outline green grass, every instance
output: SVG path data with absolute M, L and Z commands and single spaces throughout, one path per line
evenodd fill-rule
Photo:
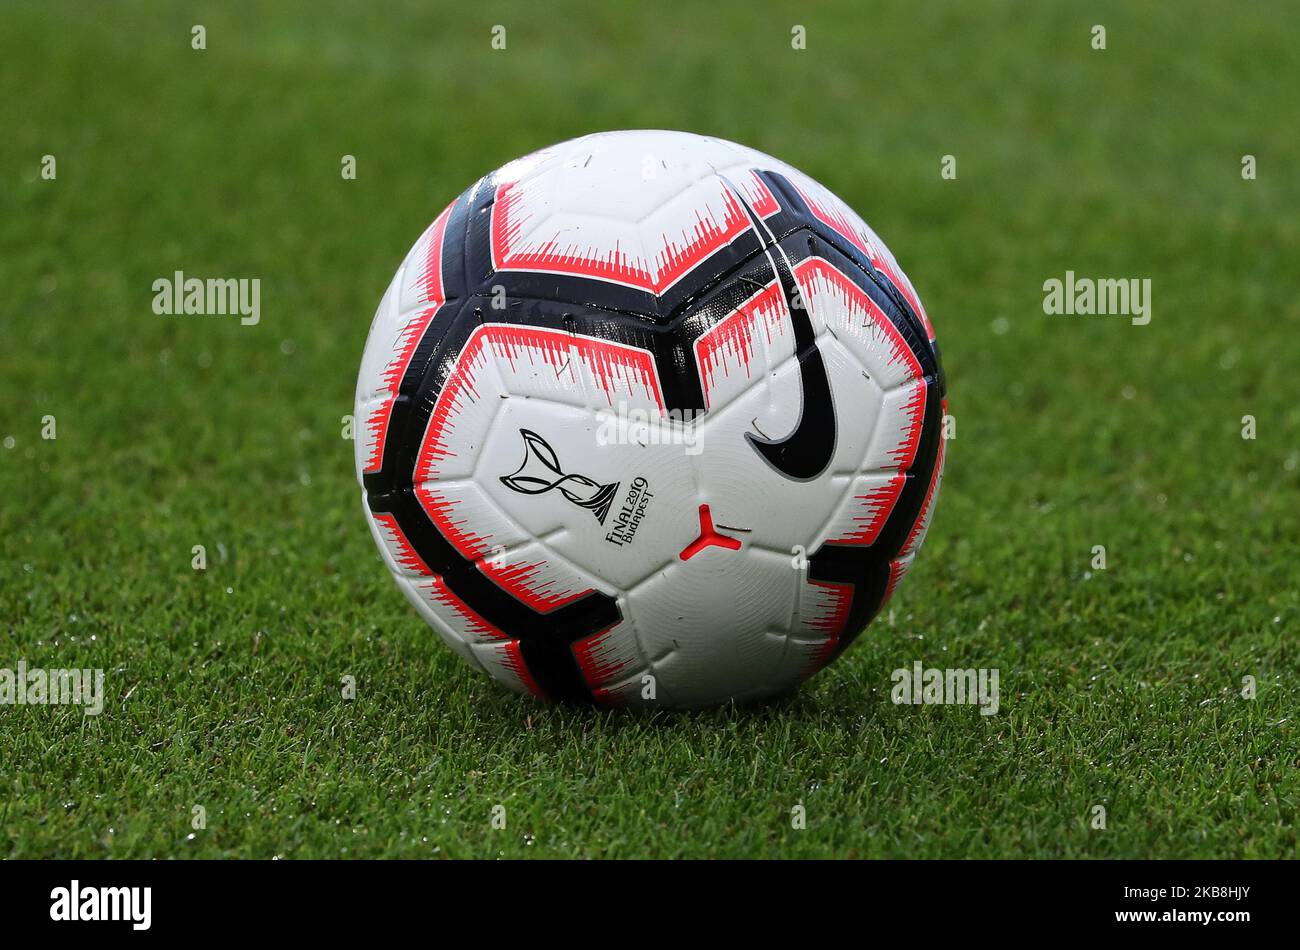
M 909 3 L 754 5 L 723 0 L 708 4 L 469 7 L 222 4 L 5 4 L 0 29 L 0 439 L 0 565 L 0 664 L 105 668 L 107 709 L 0 707 L 0 856 L 629 856 L 1294 857 L 1297 852 L 1300 578 L 1300 187 L 1295 120 L 1300 111 L 1299 17 L 1288 3 L 1127 5 Z M 909 270 L 939 330 L 958 430 L 934 527 L 909 583 L 853 650 L 788 701 L 764 708 L 645 718 L 525 703 L 494 686 L 439 645 L 387 578 L 359 512 L 350 444 L 339 436 L 372 310 L 403 252 L 445 202 L 484 171 L 535 147 L 594 129 L 676 127 L 744 141 L 804 168 L 862 210 Z M 173 271 L 262 278 L 262 321 L 153 315 L 151 282 Z M 1002 711 L 891 705 L 889 671 L 912 664 L 1001 669 Z M 1042 281 L 1065 273 L 1152 279 L 1153 321 L 1043 315 Z M 191 24 L 207 26 L 207 51 L 189 49 Z M 1107 25 L 1108 50 L 1090 49 L 1091 24 Z M 808 27 L 808 51 L 789 48 L 794 23 Z M 207 545 L 209 570 L 190 570 L 194 544 Z M 1241 180 L 1242 154 L 1257 155 L 1258 180 Z M 342 155 L 357 155 L 359 179 L 341 180 Z M 1095 544 L 1107 546 L 1108 570 L 1089 572 Z M 939 178 L 942 155 L 957 156 L 958 180 Z M 488 47 L 495 23 L 508 27 L 506 52 Z M 57 181 L 39 179 L 43 154 L 57 157 Z M 43 415 L 57 417 L 57 440 L 40 439 Z M 342 676 L 358 679 L 356 701 L 340 699 Z M 791 829 L 791 806 L 806 805 L 807 829 Z M 1243 415 L 1257 417 L 1258 439 L 1241 439 Z M 1090 828 L 1093 805 L 1107 808 L 1106 830 Z M 488 823 L 495 804 L 507 806 L 505 831 Z M 1238 695 L 1245 675 L 1259 682 L 1254 701 Z

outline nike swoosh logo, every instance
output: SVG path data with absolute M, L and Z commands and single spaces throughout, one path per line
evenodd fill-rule
M 766 234 L 770 241 L 764 241 L 764 251 L 781 286 L 794 331 L 794 345 L 799 365 L 801 392 L 800 416 L 793 430 L 782 439 L 772 440 L 748 432 L 745 436 L 752 448 L 773 468 L 786 478 L 797 481 L 809 481 L 821 475 L 830 464 L 836 446 L 837 430 L 836 416 L 827 369 L 817 344 L 810 316 L 794 279 L 788 258 L 776 242 L 775 236 L 754 211 L 737 188 L 724 178 L 724 182 L 747 212 L 760 239 Z

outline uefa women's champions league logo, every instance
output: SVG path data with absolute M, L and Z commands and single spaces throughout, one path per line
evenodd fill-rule
M 500 477 L 500 481 L 512 490 L 523 494 L 540 495 L 556 489 L 573 504 L 591 511 L 603 526 L 620 483 L 600 484 L 585 475 L 564 473 L 553 448 L 537 433 L 520 428 L 525 447 L 524 461 L 512 475 Z

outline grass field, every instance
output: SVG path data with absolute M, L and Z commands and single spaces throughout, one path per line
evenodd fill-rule
M 1291 5 L 979 3 L 755 4 L 722 0 L 705 5 L 384 5 L 154 4 L 6 3 L 0 27 L 0 666 L 104 668 L 107 698 L 100 717 L 69 707 L 0 706 L 0 857 L 433 856 L 1295 857 L 1300 796 L 1300 273 L 1299 16 Z M 909 582 L 854 649 L 789 700 L 761 709 L 646 718 L 521 702 L 469 668 L 438 643 L 387 577 L 359 512 L 350 442 L 340 437 L 370 316 L 398 261 L 435 213 L 469 182 L 511 157 L 587 130 L 671 127 L 720 135 L 776 154 L 820 179 L 865 214 L 911 274 L 939 331 L 957 428 L 934 528 Z M 173 273 L 260 277 L 262 321 L 154 315 L 151 283 Z M 1001 669 L 1002 711 L 892 705 L 890 672 L 919 660 L 929 666 Z M 1043 282 L 1066 274 L 1151 279 L 1152 320 L 1043 314 Z M 792 25 L 806 26 L 808 50 L 791 50 Z M 207 50 L 191 50 L 191 25 L 205 25 Z M 341 178 L 342 155 L 357 156 L 357 180 Z M 490 48 L 492 25 L 507 27 L 507 49 Z M 1091 48 L 1093 24 L 1107 27 L 1107 49 Z M 941 156 L 956 157 L 957 179 L 940 177 Z M 197 544 L 207 547 L 207 571 L 190 568 Z M 495 804 L 507 807 L 505 831 L 488 822 Z M 355 701 L 339 696 L 345 675 L 359 682 Z M 1092 570 L 1093 546 L 1106 546 L 1107 569 Z M 1242 179 L 1244 154 L 1256 156 L 1257 179 Z M 806 829 L 790 827 L 795 804 L 807 808 Z M 56 158 L 57 179 L 41 177 L 43 155 Z

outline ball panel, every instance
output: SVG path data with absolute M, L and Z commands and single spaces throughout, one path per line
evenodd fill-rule
M 925 498 L 920 511 L 912 528 L 907 535 L 900 553 L 904 556 L 913 556 L 921 547 L 929 528 L 942 480 L 946 456 L 946 439 L 940 438 L 938 446 L 938 457 L 931 474 Z
M 768 629 L 785 630 L 791 624 L 799 575 L 786 555 L 754 548 L 736 551 L 710 546 L 687 560 L 672 564 L 626 595 L 629 618 L 636 627 L 644 650 L 654 661 L 653 669 L 662 694 L 671 697 L 672 704 L 686 707 L 713 704 L 760 684 L 793 679 L 784 662 L 789 647 L 784 638 L 761 635 Z
M 731 189 L 718 177 L 704 149 L 684 147 L 677 135 L 647 133 L 635 135 L 591 136 L 563 144 L 524 175 L 515 179 L 509 172 L 495 176 L 495 194 L 491 210 L 490 251 L 493 270 L 572 275 L 617 284 L 660 296 L 697 266 L 750 228 L 749 222 Z M 752 204 L 769 214 L 776 210 L 776 201 L 762 181 L 746 173 L 741 188 Z M 627 188 L 628 181 L 636 181 L 639 187 Z
M 851 352 L 862 369 L 883 389 L 888 390 L 921 379 L 925 373 L 907 341 L 882 308 L 845 273 L 825 258 L 809 257 L 795 269 L 811 308 L 833 332 L 836 340 Z
M 693 351 L 703 388 L 706 409 L 715 409 L 728 404 L 766 374 L 771 368 L 794 355 L 794 342 L 789 330 L 789 316 L 779 281 L 773 276 L 768 282 L 735 307 L 733 312 L 700 335 L 694 342 Z
M 821 544 L 870 545 L 874 544 L 897 505 L 906 480 L 903 473 L 884 473 L 856 476 L 844 501 L 826 529 Z
M 623 704 L 637 700 L 645 685 L 640 679 L 650 667 L 641 650 L 631 623 L 623 621 L 588 637 L 577 640 L 572 644 L 572 650 L 593 698 L 606 703 Z
M 588 594 L 593 590 L 590 578 L 557 556 L 545 545 L 537 541 L 531 541 L 519 547 L 507 549 L 477 562 L 476 567 L 506 592 L 539 614 L 547 614 Z
M 404 272 L 403 266 L 397 272 L 382 298 L 372 321 L 369 337 L 359 371 L 354 403 L 355 463 L 359 480 L 367 472 L 376 471 L 380 468 L 391 408 L 396 392 L 389 375 L 389 369 L 405 345 L 407 322 L 400 319 L 398 306 L 399 288 Z
M 499 556 L 507 550 L 530 541 L 534 535 L 517 521 L 507 516 L 489 498 L 482 487 L 475 480 L 426 481 L 414 490 L 420 506 L 441 535 L 447 539 L 467 561 L 476 562 L 482 559 Z
M 881 394 L 880 422 L 863 466 L 866 471 L 910 470 L 915 460 L 924 424 L 929 388 L 923 378 Z

